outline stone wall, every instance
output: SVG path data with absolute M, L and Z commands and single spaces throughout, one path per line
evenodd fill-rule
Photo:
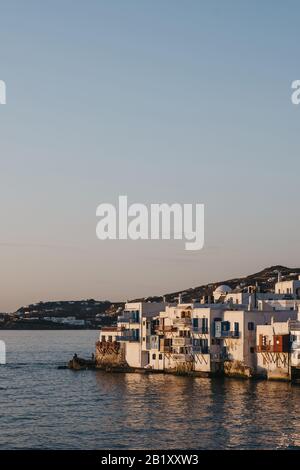
M 237 377 L 246 378 L 250 378 L 254 376 L 254 371 L 249 367 L 244 365 L 243 362 L 235 360 L 236 361 L 225 361 L 224 364 L 224 373 L 226 376 Z
M 97 368 L 115 368 L 122 367 L 126 368 L 128 365 L 125 360 L 125 353 L 124 346 L 116 341 L 112 342 L 104 341 L 97 341 L 96 344 L 95 359 Z

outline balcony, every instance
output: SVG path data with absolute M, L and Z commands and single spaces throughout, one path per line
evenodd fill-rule
M 115 332 L 119 331 L 118 327 L 114 326 L 109 326 L 111 327 L 101 327 L 101 332 Z
M 160 346 L 160 350 L 158 351 L 166 353 L 171 353 L 172 351 L 172 347 L 170 346 L 162 346 L 164 345 Z
M 139 342 L 139 338 L 137 338 L 131 335 L 127 336 L 123 335 L 125 336 L 117 336 L 116 339 L 117 342 L 121 342 L 125 341 L 132 342 Z
M 207 347 L 195 346 L 194 345 L 192 349 L 193 353 L 208 354 L 209 354 L 209 348 Z
M 119 316 L 117 321 L 119 322 L 117 323 L 125 323 L 129 324 L 138 323 L 139 325 L 139 320 L 135 318 L 128 318 L 123 316 Z
M 190 354 L 173 354 L 172 358 L 178 362 L 192 362 L 193 360 L 193 356 Z
M 209 332 L 209 331 L 208 327 L 193 327 L 193 331 L 194 333 L 203 334 L 208 334 Z
M 174 326 L 191 326 L 192 322 L 191 318 L 174 318 L 173 321 Z
M 239 338 L 240 336 L 240 332 L 238 331 L 221 331 L 218 336 L 216 334 L 215 337 L 218 338 Z
M 162 334 L 170 332 L 177 332 L 178 330 L 178 328 L 171 325 L 160 325 L 155 327 L 155 332 L 156 330 L 157 334 Z
M 132 330 L 126 329 L 128 330 L 123 330 L 120 335 L 117 336 L 116 339 L 119 342 L 127 341 L 134 342 L 139 342 L 139 330 Z
M 283 345 L 260 345 L 255 348 L 257 353 L 270 352 L 272 353 L 287 352 L 285 353 L 289 352 L 289 348 L 285 348 L 281 346 Z
M 191 338 L 187 337 L 177 337 L 172 339 L 172 346 L 175 347 L 181 347 L 190 346 L 191 344 Z

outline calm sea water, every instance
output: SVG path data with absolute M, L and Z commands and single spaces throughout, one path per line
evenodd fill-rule
M 286 383 L 262 382 L 252 382 L 229 379 L 224 380 L 181 377 L 166 375 L 110 374 L 99 371 L 81 371 L 59 370 L 58 366 L 64 364 L 75 352 L 86 357 L 92 353 L 98 335 L 96 331 L 9 331 L 0 333 L 0 339 L 5 340 L 7 347 L 7 365 L 0 367 L 0 449 L 136 449 L 166 449 L 179 448 L 183 449 L 256 448 L 300 448 L 300 388 Z

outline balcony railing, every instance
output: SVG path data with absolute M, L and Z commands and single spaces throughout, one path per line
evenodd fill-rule
M 216 333 L 215 337 L 218 338 L 218 337 L 223 338 L 239 338 L 240 336 L 240 332 L 238 331 L 221 331 L 218 336 Z
M 300 331 L 300 323 L 299 321 L 297 322 L 290 322 L 290 330 L 293 331 Z
M 193 332 L 195 333 L 204 334 L 208 334 L 209 330 L 208 327 L 193 327 Z
M 160 325 L 155 327 L 155 331 L 158 333 L 173 332 L 179 331 L 178 330 L 178 328 L 171 325 L 167 325 L 163 326 L 164 325 Z
M 116 341 L 120 342 L 124 341 L 135 342 L 139 342 L 139 338 L 136 337 L 132 335 L 121 335 L 123 336 L 118 336 L 116 337 Z
M 209 348 L 207 347 L 195 346 L 194 345 L 192 349 L 193 353 L 209 354 Z
M 173 354 L 173 359 L 179 362 L 192 362 L 193 360 L 193 356 L 190 354 Z
M 260 353 L 265 352 L 279 353 L 280 352 L 289 352 L 289 348 L 283 347 L 280 345 L 260 345 L 255 347 L 256 351 L 256 352 Z
M 169 353 L 173 352 L 172 351 L 172 347 L 170 346 L 162 346 L 164 345 L 160 346 L 160 352 Z
M 173 346 L 175 347 L 179 347 L 190 346 L 191 344 L 191 338 L 187 337 L 176 337 L 178 338 L 173 338 L 172 343 Z
M 123 316 L 119 316 L 117 321 L 119 322 L 117 323 L 131 323 L 129 324 L 135 323 L 139 323 L 139 320 L 138 320 L 134 318 L 128 318 Z
M 174 325 L 177 326 L 190 326 L 192 322 L 191 320 L 192 319 L 187 317 L 185 318 L 174 318 L 173 321 Z

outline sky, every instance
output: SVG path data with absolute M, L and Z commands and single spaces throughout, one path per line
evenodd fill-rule
M 19 306 L 39 301 L 89 298 L 119 300 L 162 294 L 258 271 L 266 266 L 281 264 L 293 267 L 300 267 L 299 169 L 300 106 L 291 104 L 291 82 L 300 78 L 299 53 L 299 2 L 247 1 L 106 0 L 72 1 L 0 0 L 0 77 L 7 85 L 7 105 L 0 105 L 0 311 L 15 311 Z M 183 241 L 100 240 L 96 238 L 96 207 L 103 202 L 116 204 L 119 195 L 127 195 L 130 203 L 205 203 L 205 247 L 199 251 L 185 251 Z

